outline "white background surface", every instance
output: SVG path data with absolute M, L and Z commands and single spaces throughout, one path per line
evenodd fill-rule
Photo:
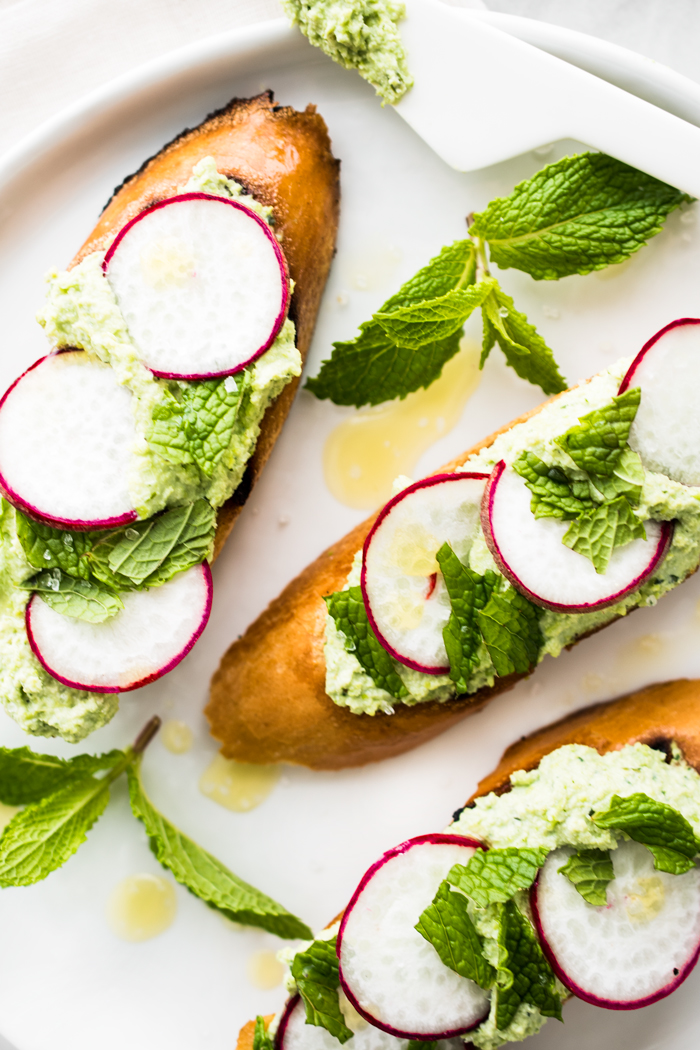
M 662 677 L 700 673 L 697 577 L 655 608 L 641 611 L 556 661 L 547 660 L 534 678 L 449 734 L 409 755 L 365 770 L 329 775 L 289 769 L 268 801 L 251 814 L 232 814 L 199 795 L 196 782 L 215 750 L 200 714 L 210 676 L 227 644 L 310 558 L 363 516 L 336 503 L 325 490 L 321 468 L 323 438 L 347 412 L 301 394 L 264 477 L 215 570 L 216 594 L 212 620 L 197 650 L 169 678 L 123 700 L 120 715 L 87 745 L 96 751 L 126 744 L 152 712 L 187 720 L 196 732 L 196 746 L 186 757 L 171 756 L 156 740 L 146 761 L 146 781 L 167 815 L 232 867 L 314 925 L 322 925 L 344 904 L 366 866 L 384 849 L 411 835 L 441 828 L 513 738 L 574 708 Z M 445 243 L 463 235 L 463 217 L 542 165 L 530 155 L 472 176 L 457 175 L 431 155 L 390 109 L 381 110 L 366 84 L 293 41 L 251 72 L 217 69 L 179 91 L 154 93 L 152 106 L 132 107 L 51 155 L 0 203 L 0 302 L 4 339 L 0 362 L 0 388 L 46 349 L 33 318 L 47 267 L 69 260 L 114 184 L 171 135 L 232 95 L 274 87 L 281 100 L 300 107 L 315 100 L 329 125 L 336 153 L 343 160 L 343 205 L 338 254 L 324 302 L 309 369 L 313 375 L 333 339 L 350 337 L 361 320 Z M 67 866 L 36 887 L 0 893 L 0 1029 L 22 1050 L 79 1050 L 231 1048 L 243 1020 L 281 1005 L 281 991 L 260 992 L 245 977 L 249 955 L 280 943 L 265 933 L 235 930 L 178 887 L 178 920 L 161 938 L 136 946 L 115 940 L 104 921 L 105 902 L 117 881 L 137 871 L 158 871 L 121 788 L 87 843 Z M 163 51 L 278 10 L 273 3 L 91 2 L 0 3 L 0 145 L 6 146 L 89 89 Z M 511 270 L 502 283 L 550 341 L 568 379 L 575 380 L 638 348 L 647 337 L 674 316 L 700 314 L 700 233 L 676 213 L 661 236 L 629 265 L 606 275 L 541 284 Z M 518 3 L 498 8 L 558 20 L 636 47 L 692 75 L 698 33 L 693 33 L 693 4 L 665 3 Z M 594 1043 L 631 1050 L 696 1047 L 700 1032 L 694 1019 L 700 972 L 671 998 L 637 1014 L 611 1014 L 577 1003 L 567 1007 L 565 1028 L 552 1021 L 531 1046 L 579 1050 Z M 495 355 L 459 426 L 422 459 L 416 474 L 422 474 L 538 401 L 538 391 L 514 378 Z M 353 292 L 345 308 L 336 302 L 362 261 L 389 244 L 401 254 L 396 267 L 370 292 Z M 21 733 L 2 716 L 0 742 L 14 747 L 25 742 Z M 68 746 L 35 740 L 34 748 L 68 754 Z

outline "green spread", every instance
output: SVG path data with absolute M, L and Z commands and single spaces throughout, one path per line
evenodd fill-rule
M 585 634 L 601 627 L 639 606 L 652 605 L 696 569 L 700 558 L 700 489 L 672 481 L 664 475 L 645 471 L 638 513 L 642 517 L 662 521 L 675 520 L 675 530 L 669 551 L 650 579 L 637 591 L 629 594 L 616 605 L 589 613 L 567 614 L 546 610 L 538 622 L 545 642 L 539 652 L 538 663 L 548 654 L 555 657 L 567 646 Z M 463 470 L 489 472 L 501 459 L 511 466 L 524 450 L 533 452 L 549 463 L 569 468 L 568 456 L 554 440 L 577 422 L 581 416 L 603 405 L 615 396 L 632 359 L 623 359 L 606 371 L 559 397 L 530 419 L 501 434 L 491 446 L 468 460 Z M 355 655 L 346 648 L 347 639 L 328 616 L 325 635 L 326 691 L 335 703 L 359 714 L 391 713 L 398 701 L 410 705 L 429 700 L 447 701 L 455 695 L 455 686 L 449 678 L 421 674 L 396 663 L 396 669 L 409 693 L 399 701 L 378 688 L 363 669 Z M 497 569 L 480 528 L 469 553 L 469 567 L 480 573 Z M 485 649 L 468 682 L 468 695 L 493 684 L 496 671 Z M 347 587 L 359 583 L 361 551 L 349 577 Z
M 284 9 L 313 45 L 319 47 L 331 58 L 345 68 L 354 68 L 372 85 L 385 102 L 397 103 L 414 82 L 407 68 L 406 55 L 397 26 L 405 14 L 405 5 L 399 0 L 283 0 Z
M 243 384 L 241 399 L 230 439 L 208 475 L 195 464 L 170 462 L 149 438 L 156 412 L 197 384 L 156 379 L 140 360 L 115 296 L 102 271 L 103 252 L 93 252 L 71 270 L 48 275 L 48 298 L 37 318 L 56 347 L 78 347 L 108 363 L 131 393 L 138 436 L 129 483 L 130 493 L 140 518 L 146 518 L 161 510 L 205 498 L 218 509 L 237 487 L 258 439 L 261 421 L 268 406 L 292 378 L 301 374 L 301 357 L 295 346 L 295 325 L 287 319 L 271 348 L 241 373 L 222 382 Z M 37 572 L 27 561 L 18 539 L 14 509 L 3 501 L 0 510 L 0 700 L 13 719 L 26 731 L 35 735 L 58 736 L 75 743 L 109 721 L 118 708 L 118 697 L 71 689 L 61 684 L 43 669 L 29 646 L 25 628 L 26 591 L 18 586 Z M 193 168 L 193 176 L 178 192 L 202 192 L 239 199 L 271 224 L 272 212 L 244 193 L 241 186 L 218 172 L 213 157 L 206 157 Z

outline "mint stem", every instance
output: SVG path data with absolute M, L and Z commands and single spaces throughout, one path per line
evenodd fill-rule
M 141 731 L 131 747 L 131 751 L 133 755 L 138 755 L 144 752 L 146 748 L 157 733 L 162 723 L 160 716 L 153 716 Z

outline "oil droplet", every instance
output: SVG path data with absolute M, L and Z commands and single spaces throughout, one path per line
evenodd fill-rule
M 193 740 L 193 734 L 191 729 L 185 722 L 176 720 L 168 720 L 163 726 L 161 734 L 161 741 L 168 751 L 174 754 L 183 754 L 190 750 Z
M 478 386 L 481 376 L 479 365 L 480 348 L 474 341 L 464 338 L 459 353 L 444 366 L 442 374 L 427 390 L 419 390 L 400 400 L 355 414 L 344 421 L 329 435 L 324 450 L 324 473 L 327 486 L 336 499 L 348 506 L 360 509 L 374 509 L 391 496 L 393 479 L 400 474 L 411 475 L 420 456 L 436 441 L 447 434 L 457 423 L 465 405 Z
M 15 814 L 19 811 L 19 807 L 12 806 L 0 803 L 0 833 L 3 831 Z
M 250 982 L 254 987 L 263 990 L 269 990 L 279 986 L 282 982 L 284 974 L 284 967 L 277 959 L 275 953 L 270 951 L 259 951 L 250 956 L 247 963 L 247 975 Z
M 110 927 L 117 936 L 130 942 L 141 942 L 157 936 L 168 928 L 174 920 L 177 909 L 176 893 L 173 884 L 164 877 L 145 873 L 128 876 L 115 887 L 108 901 L 107 916 Z
M 631 886 L 638 892 L 628 892 L 625 896 L 626 913 L 632 922 L 648 922 L 657 916 L 662 909 L 665 901 L 665 890 L 661 879 L 657 876 L 637 878 Z
M 219 753 L 201 776 L 199 784 L 200 791 L 205 795 L 221 805 L 236 812 L 247 812 L 255 808 L 269 796 L 280 776 L 280 767 L 273 765 L 257 765 L 242 763 L 227 759 Z

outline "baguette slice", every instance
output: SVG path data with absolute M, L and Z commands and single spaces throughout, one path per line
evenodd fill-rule
M 562 746 L 576 743 L 592 747 L 602 754 L 635 743 L 641 743 L 668 752 L 673 740 L 679 745 L 688 763 L 700 773 L 700 680 L 683 679 L 653 685 L 642 690 L 615 700 L 596 704 L 576 712 L 519 740 L 505 751 L 496 769 L 479 783 L 477 790 L 467 802 L 468 807 L 477 798 L 490 792 L 503 793 L 510 789 L 510 775 L 517 770 L 530 770 L 536 768 L 544 756 Z M 254 1021 L 249 1021 L 240 1030 L 236 1050 L 253 1050 Z M 263 1017 L 267 1029 L 274 1015 Z
M 325 691 L 324 631 L 327 612 L 322 597 L 343 587 L 356 552 L 360 549 L 375 519 L 376 513 L 336 543 L 301 573 L 226 652 L 212 680 L 209 702 L 205 710 L 213 736 L 221 743 L 223 756 L 249 763 L 289 762 L 317 769 L 336 769 L 357 766 L 401 754 L 440 734 L 467 715 L 479 711 L 495 696 L 513 687 L 524 675 L 515 674 L 497 679 L 493 686 L 446 702 L 424 702 L 411 707 L 398 703 L 394 714 L 357 715 L 334 704 Z M 478 451 L 491 445 L 498 435 L 540 412 L 546 401 L 435 472 L 452 472 Z
M 173 194 L 191 177 L 193 165 L 206 156 L 213 156 L 219 172 L 237 181 L 262 204 L 271 206 L 295 288 L 288 314 L 296 326 L 296 344 L 304 361 L 309 348 L 322 295 L 334 251 L 339 211 L 339 161 L 333 157 L 326 123 L 311 104 L 302 112 L 275 104 L 273 92 L 267 91 L 251 99 L 234 99 L 194 128 L 183 131 L 116 188 L 96 226 L 70 265 L 74 266 L 90 253 L 104 248 L 121 227 L 143 209 Z M 239 487 L 219 511 L 214 555 L 218 554 L 268 458 L 292 404 L 299 379 L 291 381 L 269 407 L 263 419 L 258 442 Z

